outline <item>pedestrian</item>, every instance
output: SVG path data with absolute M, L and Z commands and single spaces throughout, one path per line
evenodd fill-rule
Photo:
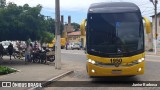
M 66 51 L 68 48 L 69 43 L 67 41 L 66 46 Z
M 38 41 L 35 41 L 34 46 L 34 51 L 38 51 L 39 47 L 39 46 L 37 42 Z
M 13 46 L 11 42 L 10 45 L 8 47 L 8 52 L 10 56 L 10 61 L 11 59 L 11 57 L 13 53 Z
M 3 56 L 4 48 L 2 44 L 0 42 L 0 57 L 2 60 Z
M 25 50 L 25 64 L 27 62 L 31 62 L 31 58 L 32 48 L 32 44 L 27 45 L 27 48 Z

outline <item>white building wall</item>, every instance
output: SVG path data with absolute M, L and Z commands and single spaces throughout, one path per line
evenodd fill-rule
M 160 16 L 158 16 L 157 19 L 157 31 L 158 35 L 157 40 L 157 44 L 158 52 L 160 52 Z M 153 36 L 155 40 L 155 18 L 153 16 L 152 20 L 152 24 Z

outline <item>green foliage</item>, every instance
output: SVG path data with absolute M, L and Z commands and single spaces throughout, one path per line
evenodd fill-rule
M 4 8 L 6 5 L 6 0 L 0 0 L 0 8 Z
M 71 24 L 74 28 L 75 31 L 79 31 L 80 27 L 80 25 L 79 24 L 74 22 L 75 23 L 71 23 Z M 64 24 L 67 25 L 69 24 Z
M 15 70 L 14 70 L 8 67 L 0 66 L 0 75 L 1 75 L 12 73 L 17 71 Z
M 46 40 L 50 40 L 53 36 L 54 38 L 55 28 L 55 20 L 51 18 L 47 18 L 46 20 L 45 16 L 40 13 L 42 9 L 42 6 L 40 5 L 35 6 L 37 7 L 31 7 L 27 4 L 26 4 L 22 6 L 17 6 L 17 5 L 13 3 L 9 3 L 5 8 L 0 8 L 0 41 L 7 40 L 22 40 L 27 41 L 29 38 L 34 41 L 35 40 L 39 40 L 43 39 L 44 42 L 49 42 Z M 52 33 L 54 34 L 51 34 Z
M 54 38 L 54 34 L 50 33 L 51 32 L 44 31 L 42 35 L 41 42 L 42 43 L 50 43 Z
M 75 31 L 79 31 L 80 27 L 81 26 L 77 23 L 72 23 L 70 24 L 74 27 Z

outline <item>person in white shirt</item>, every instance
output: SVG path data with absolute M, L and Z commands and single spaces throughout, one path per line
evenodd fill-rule
M 32 51 L 32 45 L 30 44 L 26 46 L 28 47 L 25 49 L 25 62 L 27 62 L 32 61 L 30 59 L 32 58 L 30 58 Z

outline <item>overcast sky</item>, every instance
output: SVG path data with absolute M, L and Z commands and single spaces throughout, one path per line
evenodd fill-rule
M 67 16 L 70 15 L 72 16 L 72 22 L 80 23 L 82 20 L 82 19 L 86 18 L 87 10 L 89 7 L 91 3 L 102 2 L 132 2 L 138 5 L 140 8 L 143 16 L 149 17 L 154 14 L 154 10 L 153 5 L 149 0 L 60 0 L 61 12 L 62 16 L 63 14 L 65 18 L 65 22 L 67 22 Z M 54 18 L 55 17 L 54 13 L 55 15 L 55 0 L 6 0 L 8 4 L 8 2 L 13 2 L 17 4 L 18 5 L 23 5 L 27 3 L 28 4 L 31 6 L 35 6 L 39 4 L 41 4 L 43 7 L 43 9 L 41 13 L 47 16 L 50 16 Z M 159 3 L 158 6 L 158 13 L 160 10 L 160 5 Z M 159 2 L 160 3 L 160 0 L 158 0 Z M 151 18 L 150 19 L 151 21 Z

